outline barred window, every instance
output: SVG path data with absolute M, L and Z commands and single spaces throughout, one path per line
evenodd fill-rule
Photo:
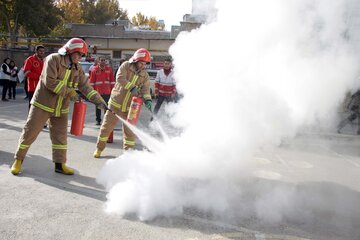
M 113 51 L 113 58 L 119 58 L 119 60 L 122 56 L 122 51 L 115 51 L 117 50 Z

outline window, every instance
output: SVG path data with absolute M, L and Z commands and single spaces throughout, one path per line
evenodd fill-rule
M 122 56 L 122 51 L 115 51 L 117 50 L 113 51 L 113 58 L 118 58 L 119 60 Z

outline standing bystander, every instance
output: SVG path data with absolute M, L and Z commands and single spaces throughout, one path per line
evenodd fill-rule
M 16 89 L 18 78 L 18 68 L 16 66 L 14 61 L 12 59 L 10 62 L 9 68 L 10 66 L 11 75 L 9 83 L 9 89 L 8 93 L 9 99 L 16 99 Z
M 27 78 L 24 72 L 24 66 L 26 61 L 25 60 L 22 68 L 21 68 L 23 75 L 23 79 L 24 87 L 25 95 L 24 99 L 28 99 L 28 83 Z
M 29 102 L 29 110 L 31 106 L 31 101 L 38 83 L 43 67 L 43 61 L 45 54 L 45 50 L 44 46 L 40 45 L 39 45 L 35 47 L 35 54 L 32 55 L 27 58 L 25 62 L 24 68 L 24 72 L 27 79 L 28 96 Z
M 11 73 L 9 65 L 11 60 L 9 59 L 11 58 L 5 58 L 2 65 L 1 64 L 0 75 L 0 82 L 3 87 L 2 92 L 2 101 L 8 101 L 8 99 L 6 99 L 6 94 L 8 90 L 9 83 L 11 75 Z
M 110 66 L 106 64 L 106 60 L 103 56 L 98 58 L 98 63 L 92 70 L 90 74 L 90 83 L 93 88 L 99 93 L 106 102 L 108 102 L 110 97 L 111 91 L 115 84 L 115 82 L 113 72 Z M 101 125 L 101 109 L 96 108 L 96 125 Z
M 165 59 L 163 69 L 159 70 L 155 79 L 155 96 L 157 97 L 157 101 L 155 106 L 154 109 L 154 114 L 157 114 L 161 106 L 165 99 L 168 102 L 177 100 L 176 99 L 176 83 L 174 78 L 174 74 L 172 68 L 172 60 L 169 56 L 169 58 Z
M 98 58 L 95 58 L 94 62 L 89 68 L 89 72 L 88 73 L 90 78 L 91 73 L 96 66 L 98 66 Z

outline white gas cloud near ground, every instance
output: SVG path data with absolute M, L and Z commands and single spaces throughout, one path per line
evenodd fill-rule
M 300 215 L 301 208 L 306 207 L 306 194 L 297 191 L 296 186 L 279 186 L 269 189 L 270 183 L 247 184 L 244 179 L 258 177 L 279 180 L 282 176 L 273 169 L 263 168 L 264 162 L 273 161 L 286 163 L 287 159 L 270 159 L 262 157 L 261 151 L 278 147 L 284 138 L 291 139 L 305 125 L 315 125 L 324 128 L 334 126 L 337 109 L 347 90 L 358 87 L 356 82 L 359 70 L 358 57 L 351 44 L 343 35 L 347 28 L 345 19 L 348 1 L 306 0 L 268 0 L 237 1 L 224 0 L 215 2 L 218 12 L 217 19 L 211 23 L 191 32 L 184 32 L 179 35 L 175 43 L 170 49 L 176 68 L 175 72 L 179 89 L 185 96 L 178 105 L 169 105 L 167 111 L 173 113 L 172 123 L 184 129 L 182 133 L 164 142 L 162 148 L 154 152 L 129 151 L 116 159 L 109 160 L 101 172 L 98 179 L 108 189 L 107 211 L 123 215 L 134 213 L 141 219 L 145 220 L 160 216 L 180 215 L 186 207 L 192 207 L 222 215 L 231 209 L 239 211 L 242 217 L 254 214 L 250 209 L 254 210 L 257 217 L 269 222 L 279 222 L 284 216 L 305 221 L 312 215 L 304 210 Z M 306 159 L 299 159 L 293 163 L 304 171 L 317 171 Z M 320 203 L 314 202 L 310 209 L 320 207 Z

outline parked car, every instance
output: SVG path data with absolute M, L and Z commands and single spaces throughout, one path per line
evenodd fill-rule
M 92 62 L 82 61 L 80 63 L 87 78 L 89 77 L 89 71 L 90 67 L 94 64 Z
M 160 70 L 154 69 L 146 69 L 147 73 L 149 74 L 150 82 L 150 92 L 151 96 L 154 96 L 155 94 L 155 80 L 157 73 Z

